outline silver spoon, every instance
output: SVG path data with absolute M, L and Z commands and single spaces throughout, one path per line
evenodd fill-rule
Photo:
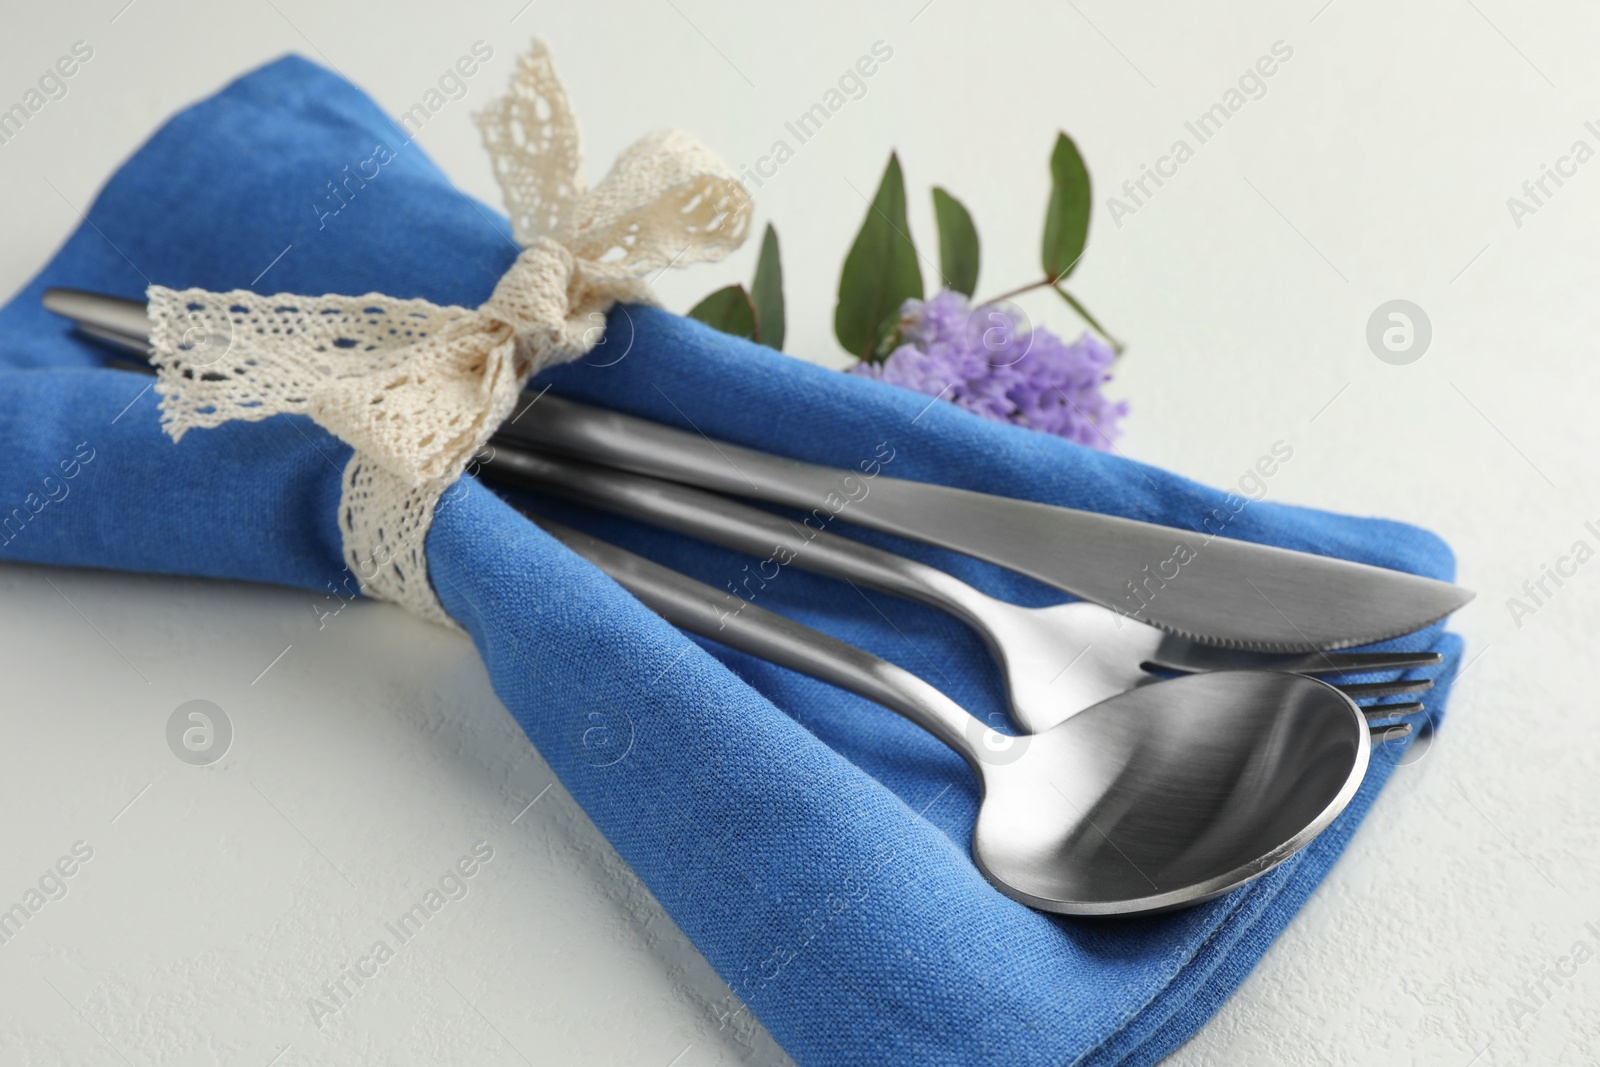
M 1037 910 L 1073 915 L 1122 915 L 1171 910 L 1211 899 L 1257 877 L 1294 854 L 1331 823 L 1355 795 L 1368 765 L 1371 743 L 1362 713 L 1349 698 L 1322 682 L 1300 675 L 1251 671 L 1198 674 L 1147 686 L 1113 697 L 1042 733 L 1014 738 L 993 731 L 927 682 L 882 659 L 752 604 L 730 616 L 717 589 L 553 521 L 529 516 L 673 624 L 733 648 L 839 686 L 889 708 L 927 730 L 963 757 L 979 779 L 982 799 L 972 841 L 972 856 L 983 875 L 1004 894 Z
M 1092 603 L 1081 601 L 1041 608 L 1023 607 L 993 598 L 942 570 L 715 494 L 670 482 L 509 446 L 497 448 L 481 470 L 487 477 L 548 491 L 757 556 L 753 587 L 720 595 L 724 611 L 739 610 L 787 565 L 814 571 L 932 605 L 961 619 L 983 638 L 1003 676 L 1014 726 L 1024 733 L 1037 734 L 1112 696 L 1155 680 L 1144 665 L 1185 673 L 1229 669 L 1280 670 L 1312 675 L 1437 664 L 1437 653 L 1252 653 L 1197 645 Z M 1432 687 L 1431 679 L 1339 686 L 1351 697 L 1364 698 L 1419 693 Z M 1393 705 L 1384 710 L 1397 715 L 1420 709 Z

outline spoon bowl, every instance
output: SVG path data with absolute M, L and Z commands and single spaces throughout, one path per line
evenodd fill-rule
M 973 857 L 986 877 L 1013 898 L 1041 910 L 1081 916 L 1151 912 L 1202 902 L 1247 882 L 1287 858 L 1327 827 L 1352 798 L 1367 768 L 1371 744 L 1365 719 L 1351 700 L 1327 684 L 1295 674 L 1239 671 L 1189 676 L 1142 687 L 1109 699 L 1041 734 L 979 744 L 975 765 L 985 790 L 973 839 Z

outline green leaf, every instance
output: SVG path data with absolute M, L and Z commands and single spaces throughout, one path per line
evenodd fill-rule
M 1125 346 L 1111 335 L 1079 301 L 1063 288 L 1056 286 L 1051 286 L 1067 304 L 1110 344 L 1114 352 L 1118 355 L 1122 354 Z
M 722 332 L 753 340 L 758 340 L 756 311 L 743 285 L 735 284 L 717 290 L 710 294 L 689 311 L 689 317 L 696 319 Z
M 1091 204 L 1090 178 L 1081 156 L 1072 140 L 1064 133 L 1059 133 L 1050 161 L 1052 187 L 1042 241 L 1042 262 L 1046 277 L 1053 282 L 1066 278 L 1076 265 L 1086 246 Z
M 962 203 L 942 188 L 936 186 L 932 192 L 939 235 L 940 269 L 946 286 L 970 297 L 975 291 L 980 265 L 978 236 L 971 216 Z
M 777 234 L 774 227 L 769 222 L 764 235 L 750 292 L 758 329 L 758 341 L 781 351 L 786 330 L 784 298 L 782 288 L 782 272 Z
M 835 316 L 835 335 L 846 350 L 860 358 L 875 361 L 875 352 L 880 340 L 897 326 L 901 306 L 906 299 L 923 297 L 923 283 L 915 248 L 909 235 L 903 179 L 897 156 L 891 153 L 884 175 L 860 230 L 846 258 L 840 279 Z

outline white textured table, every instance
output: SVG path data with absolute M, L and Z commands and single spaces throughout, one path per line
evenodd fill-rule
M 1587 562 L 1517 618 L 1506 602 L 1570 552 L 1598 518 L 1600 205 L 1600 76 L 1591 59 L 1600 13 L 1572 2 L 1530 10 L 1499 0 L 1389 6 L 1346 0 L 1129 10 L 1100 0 L 1003 6 L 953 0 L 776 7 L 680 1 L 329 5 L 299 0 L 103 0 L 7 12 L 0 51 L 0 108 L 81 40 L 94 55 L 0 152 L 0 291 L 16 289 L 70 230 L 108 172 L 169 113 L 288 49 L 337 67 L 399 115 L 480 39 L 495 53 L 478 76 L 428 119 L 419 139 L 466 190 L 498 202 L 468 114 L 501 88 L 513 57 L 535 31 L 551 39 L 583 120 L 593 169 L 646 128 L 687 127 L 737 165 L 751 165 L 878 40 L 894 55 L 757 193 L 784 240 L 793 353 L 840 364 L 829 326 L 837 269 L 891 144 L 906 164 L 917 237 L 934 246 L 926 188 L 938 181 L 968 201 L 985 239 L 984 292 L 1032 277 L 1052 135 L 1066 127 L 1082 145 L 1101 193 L 1077 291 L 1131 346 L 1115 388 L 1134 403 L 1124 451 L 1214 483 L 1233 482 L 1277 440 L 1293 446 L 1270 498 L 1418 521 L 1449 537 L 1480 600 L 1458 617 L 1471 659 L 1440 738 L 1395 778 L 1343 861 L 1241 990 L 1174 1060 L 1186 1064 L 1590 1064 L 1600 1058 L 1600 720 L 1593 712 L 1600 564 Z M 7 1064 L 619 1063 L 668 1066 L 784 1060 L 759 1027 L 718 1017 L 726 990 L 589 824 L 498 704 L 469 645 L 380 605 L 352 606 L 319 630 L 305 593 L 232 584 L 0 566 L 0 905 L 10 906 L 61 859 L 65 888 L 0 948 L 0 1060 Z M 163 733 L 174 708 L 197 698 L 223 707 L 236 732 L 226 758 L 202 769 L 175 759 Z M 1390 299 L 1413 300 L 1432 322 L 1432 346 L 1409 365 L 1381 363 L 1364 340 L 1368 316 Z M 472 878 L 390 960 L 361 962 L 371 944 L 476 846 Z M 752 268 L 753 246 L 731 263 L 665 278 L 658 288 L 675 309 Z M 1293 54 L 1235 102 L 1227 90 L 1276 44 Z M 1149 165 L 1166 175 L 1118 208 L 1105 200 Z M 1185 124 L 1230 101 L 1241 105 L 1202 142 Z M 307 1001 L 343 980 L 348 1002 L 315 1022 Z M 1041 300 L 1029 310 L 1063 333 L 1076 328 L 1060 307 Z M 1162 160 L 1180 138 L 1193 150 L 1180 165 Z

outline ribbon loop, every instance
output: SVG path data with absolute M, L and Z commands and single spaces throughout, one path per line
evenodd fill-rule
M 427 581 L 424 542 L 439 497 L 510 413 L 527 378 L 546 366 L 580 357 L 600 339 L 594 325 L 617 301 L 655 302 L 643 276 L 666 267 L 722 258 L 743 243 L 750 226 L 751 202 L 731 171 L 696 139 L 675 130 L 648 134 L 624 151 L 603 180 L 591 190 L 584 179 L 576 119 L 545 44 L 537 42 L 518 64 L 508 91 L 476 117 L 523 251 L 477 310 L 374 295 L 318 297 L 150 288 L 151 339 L 164 429 L 177 441 L 188 430 L 287 413 L 306 414 L 355 449 L 345 471 L 340 521 L 346 559 L 367 594 L 394 601 L 426 618 L 452 625 Z
M 660 131 L 644 136 L 622 152 L 604 179 L 589 193 L 575 200 L 557 231 L 558 239 L 605 277 L 636 277 L 669 266 L 722 258 L 738 247 L 747 236 L 751 212 L 748 194 L 718 158 L 690 136 L 679 131 Z
M 528 53 L 521 57 L 507 92 L 474 116 L 503 194 L 515 238 L 525 246 L 554 233 L 569 205 L 586 191 L 578 123 L 547 46 L 537 39 Z

